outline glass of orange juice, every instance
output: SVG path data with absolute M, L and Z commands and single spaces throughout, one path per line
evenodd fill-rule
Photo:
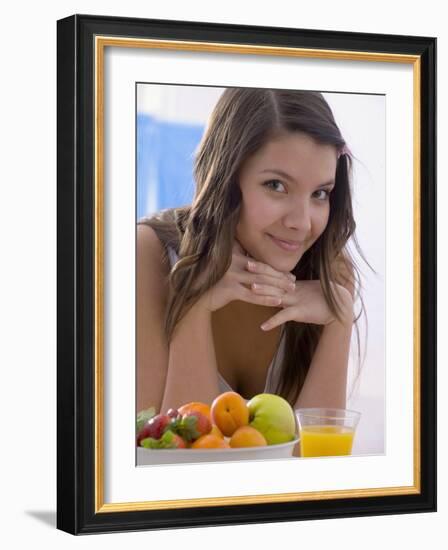
M 356 411 L 332 408 L 303 408 L 295 410 L 299 428 L 301 457 L 308 457 L 335 456 L 342 456 L 351 454 L 355 432 L 361 415 Z

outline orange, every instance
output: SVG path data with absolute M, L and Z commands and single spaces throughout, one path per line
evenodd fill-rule
M 256 429 L 250 426 L 242 426 L 235 431 L 229 442 L 230 447 L 234 448 L 247 447 L 266 446 L 267 442 L 264 436 Z
M 209 405 L 201 402 L 190 402 L 185 404 L 178 408 L 178 412 L 182 415 L 192 412 L 197 412 L 201 413 L 205 416 L 211 421 L 211 409 Z
M 221 394 L 215 398 L 211 406 L 211 415 L 212 423 L 214 423 L 226 437 L 231 437 L 236 430 L 242 426 L 248 425 L 249 421 L 249 410 L 243 397 L 235 392 L 230 391 Z
M 191 444 L 191 449 L 203 449 L 224 448 L 229 448 L 229 444 L 222 438 L 216 435 L 211 434 L 207 434 L 198 438 L 195 442 Z

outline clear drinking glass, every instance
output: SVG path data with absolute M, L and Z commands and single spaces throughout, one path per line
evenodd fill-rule
M 303 408 L 295 410 L 299 428 L 301 457 L 308 457 L 331 456 L 343 456 L 351 454 L 355 433 L 361 414 L 356 411 L 332 408 Z

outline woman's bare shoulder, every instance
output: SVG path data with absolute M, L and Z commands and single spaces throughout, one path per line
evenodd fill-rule
M 156 232 L 150 225 L 143 223 L 137 223 L 137 242 L 142 244 L 152 249 L 157 248 L 160 252 L 163 248 L 163 245 L 158 237 Z
M 163 278 L 163 281 L 166 281 L 170 268 L 165 247 L 160 240 L 155 231 L 151 226 L 144 224 L 137 224 L 137 264 L 139 272 L 144 272 L 151 279 L 158 279 Z
M 151 256 L 153 260 L 158 259 L 164 261 L 166 258 L 166 251 L 164 246 L 154 229 L 150 225 L 139 223 L 137 226 L 137 251 L 142 253 L 144 255 Z

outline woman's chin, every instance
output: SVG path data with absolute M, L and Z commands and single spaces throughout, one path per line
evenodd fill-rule
M 243 248 L 248 256 L 252 257 L 254 260 L 268 265 L 278 272 L 291 272 L 300 260 L 302 256 L 301 250 L 294 253 L 281 251 L 271 250 L 269 246 L 259 247 L 252 247 L 248 246 L 247 248 L 242 245 Z
M 298 262 L 294 262 L 296 263 L 279 264 L 278 267 L 273 267 L 278 271 L 286 273 L 291 272 L 292 272 L 296 266 Z
M 275 270 L 281 272 L 291 272 L 296 266 L 300 259 L 299 257 L 293 259 L 289 258 L 282 258 L 266 257 L 259 260 L 260 261 L 267 264 Z

